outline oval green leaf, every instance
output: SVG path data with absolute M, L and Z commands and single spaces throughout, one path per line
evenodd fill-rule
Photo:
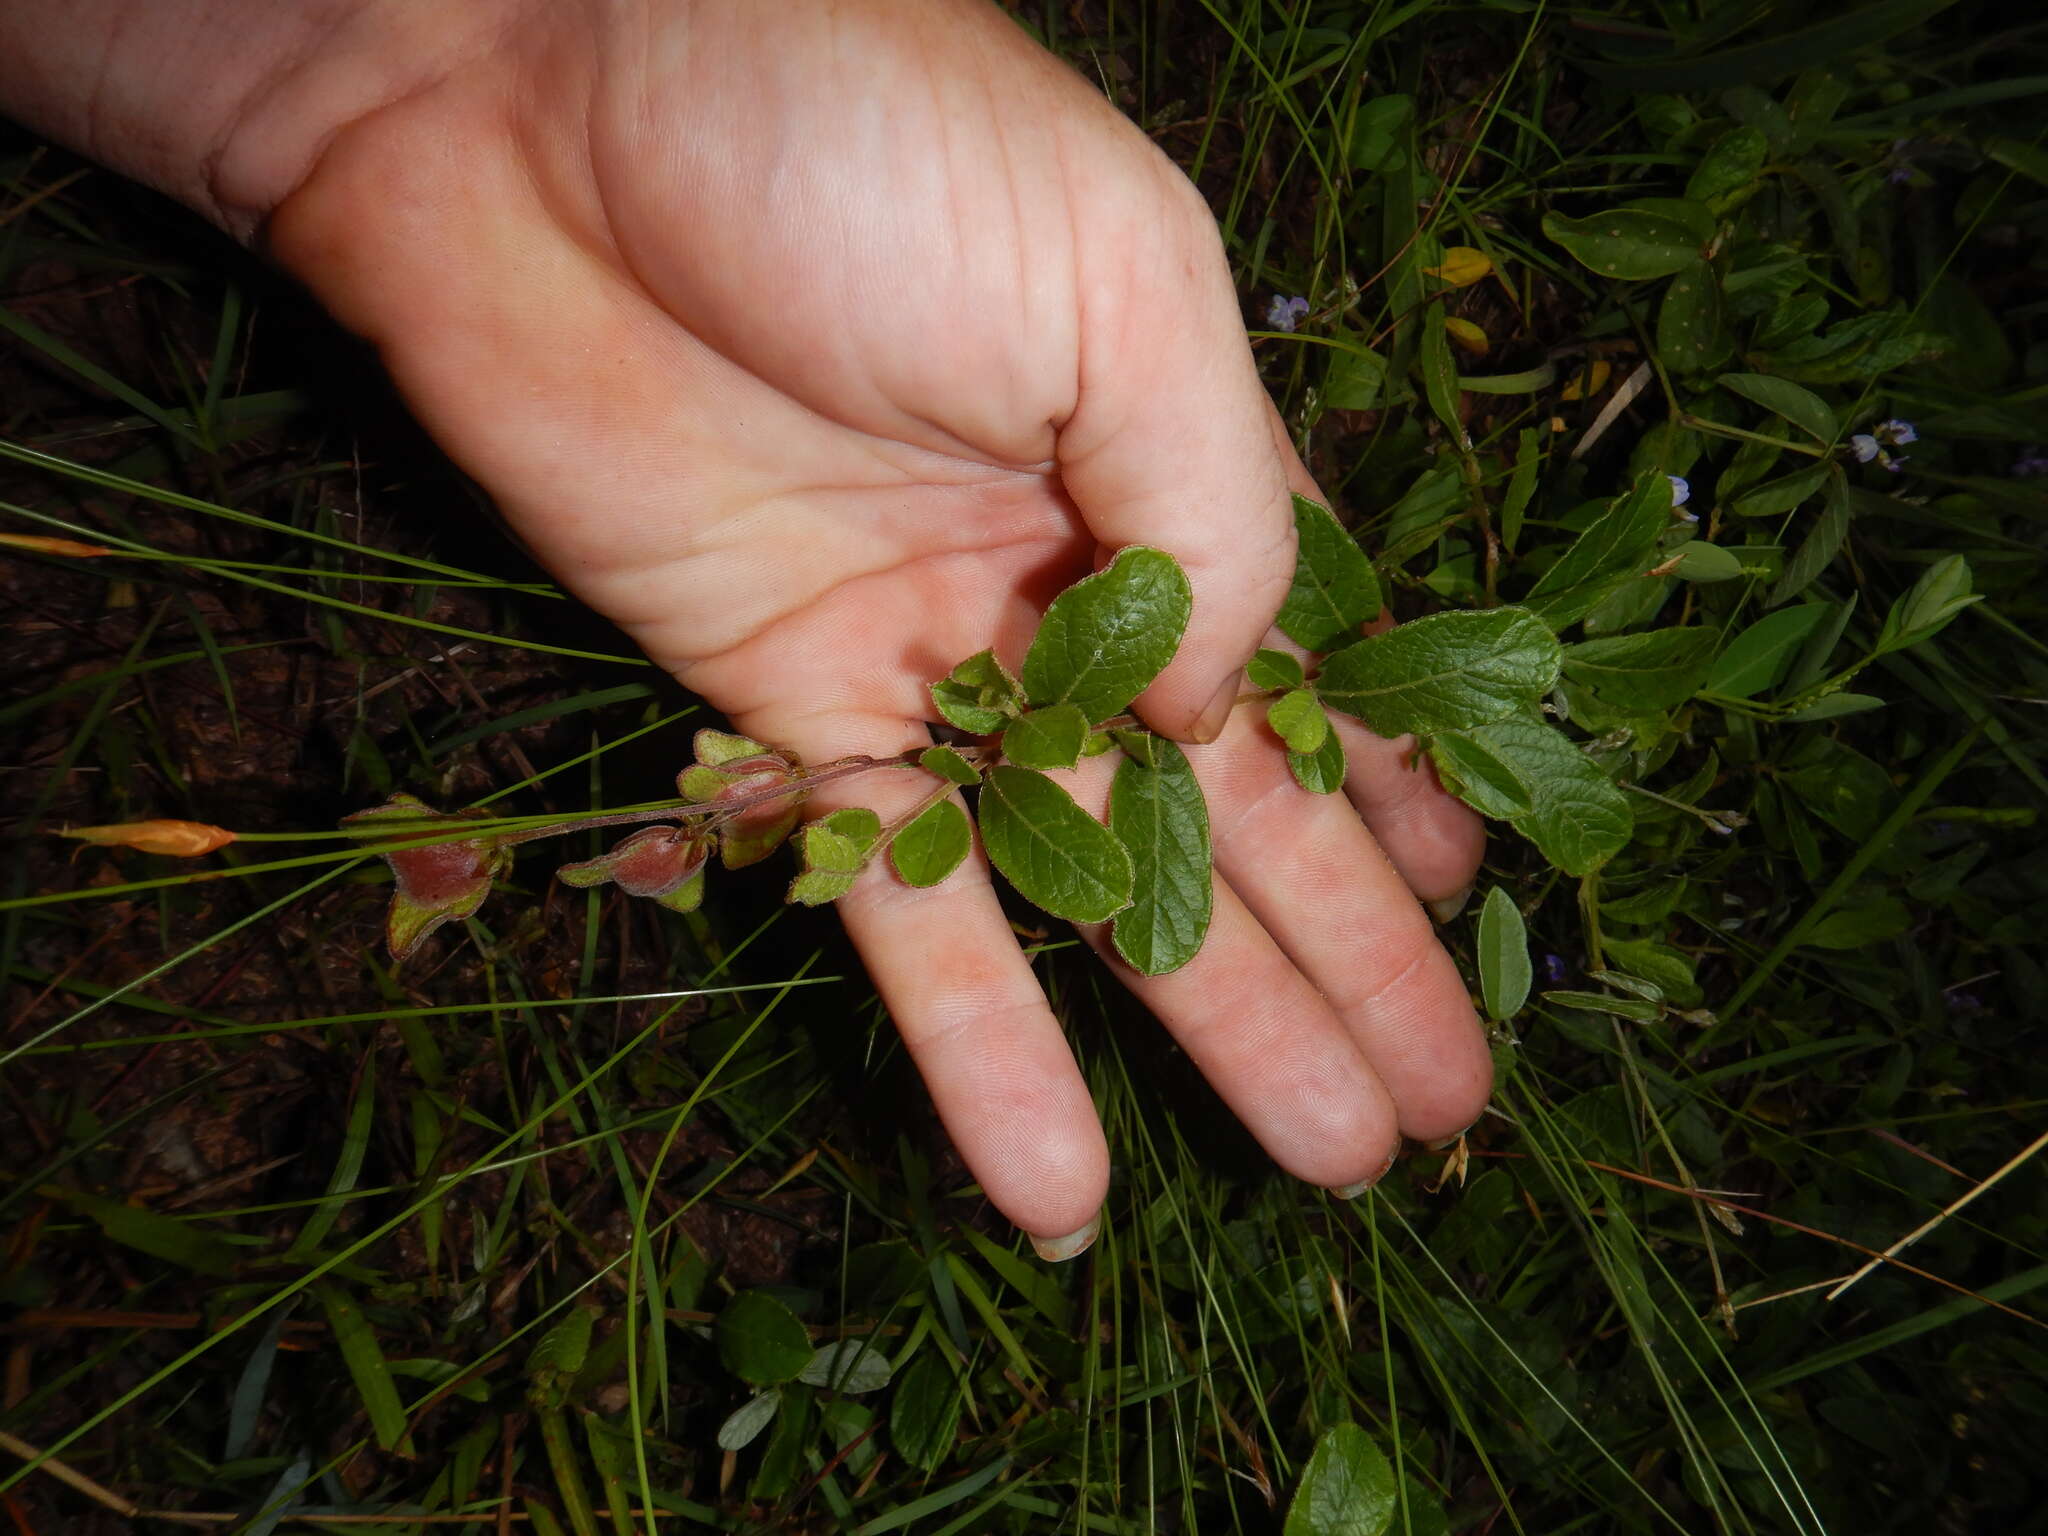
M 1312 755 L 1319 750 L 1330 726 L 1322 705 L 1312 690 L 1297 688 L 1274 701 L 1267 710 L 1268 724 L 1294 754 Z
M 766 1290 L 746 1290 L 736 1294 L 720 1313 L 715 1328 L 719 1357 L 726 1368 L 742 1379 L 757 1386 L 769 1386 L 795 1379 L 814 1355 L 807 1330 L 785 1304 Z
M 1260 649 L 1247 665 L 1247 677 L 1254 687 L 1265 689 L 1289 689 L 1302 687 L 1304 679 L 1303 669 L 1299 660 L 1288 652 L 1272 649 Z
M 1283 1528 L 1285 1536 L 1386 1536 L 1398 1513 L 1399 1495 L 1392 1466 L 1365 1430 L 1349 1421 L 1333 1425 L 1319 1437 L 1290 1505 Z
M 947 878 L 966 857 L 971 848 L 972 836 L 967 814 L 950 798 L 930 805 L 899 832 L 889 846 L 892 865 L 907 884 L 921 888 L 935 886 Z
M 1002 737 L 1002 753 L 1012 763 L 1020 767 L 1040 769 L 1071 768 L 1077 763 L 1090 730 L 1090 721 L 1078 707 L 1068 702 L 1031 710 L 1009 725 Z
M 1663 213 L 1621 208 L 1575 220 L 1551 213 L 1542 220 L 1545 234 L 1591 270 L 1603 276 L 1627 280 L 1643 280 L 1667 276 L 1701 263 L 1701 242 L 1687 223 Z
M 1024 662 L 1022 678 L 1026 694 L 1035 705 L 1072 703 L 1094 724 L 1122 712 L 1172 659 L 1191 614 L 1191 590 L 1178 564 L 1165 551 L 1133 545 L 1120 551 L 1106 568 L 1062 591 L 1047 610 Z
M 888 1357 L 870 1336 L 844 1338 L 818 1348 L 799 1373 L 799 1379 L 809 1384 L 846 1393 L 865 1393 L 880 1390 L 888 1385 L 892 1372 Z
M 1056 916 L 1075 922 L 1104 922 L 1131 903 L 1134 873 L 1129 855 L 1111 831 L 1085 813 L 1064 788 L 1038 771 L 1001 765 L 990 771 L 979 795 L 978 816 L 983 843 L 991 862 L 1025 898 Z
M 1561 660 L 1558 642 L 1544 622 L 1526 609 L 1511 608 L 1447 613 L 1425 617 L 1361 641 L 1328 658 L 1315 685 L 1324 702 L 1362 720 L 1378 734 L 1388 737 L 1463 729 L 1498 719 L 1550 689 L 1557 677 Z
M 1833 410 L 1813 392 L 1788 380 L 1757 373 L 1726 373 L 1717 380 L 1720 386 L 1783 418 L 1823 443 L 1832 444 L 1839 434 L 1839 423 Z
M 1511 1020 L 1527 1000 L 1533 979 L 1526 929 L 1520 909 L 1504 887 L 1491 888 L 1481 909 L 1478 926 L 1478 952 L 1482 997 L 1489 1018 L 1501 1023 Z
M 1304 754 L 1290 751 L 1286 754 L 1289 768 L 1296 780 L 1304 789 L 1321 794 L 1335 793 L 1343 787 L 1347 771 L 1346 757 L 1339 735 L 1334 728 L 1327 731 L 1323 741 L 1314 754 Z
M 1212 851 L 1205 798 L 1184 753 L 1172 741 L 1160 737 L 1153 741 L 1150 765 L 1128 757 L 1118 766 L 1110 797 L 1110 829 L 1130 855 L 1134 874 L 1132 903 L 1114 920 L 1113 937 L 1118 953 L 1140 973 L 1157 976 L 1180 968 L 1199 951 L 1210 922 L 1212 906 Z
M 1563 662 L 1565 677 L 1595 690 L 1607 704 L 1627 710 L 1653 710 L 1673 707 L 1688 700 L 1705 680 L 1717 639 L 1714 630 L 1702 628 L 1680 628 L 1585 641 L 1565 648 Z
M 1748 699 L 1776 685 L 1788 673 L 1801 646 L 1833 611 L 1832 604 L 1813 603 L 1774 612 L 1752 625 L 1735 638 L 1716 659 L 1705 682 L 1705 691 L 1725 698 Z
M 1292 584 L 1274 623 L 1305 650 L 1326 652 L 1357 637 L 1360 625 L 1378 616 L 1382 604 L 1378 580 L 1370 560 L 1327 507 L 1297 494 L 1292 500 L 1297 537 L 1297 559 Z M 1259 686 L 1287 686 L 1279 683 L 1263 683 Z
M 971 786 L 980 783 L 980 773 L 961 753 L 949 746 L 935 745 L 922 753 L 919 758 L 919 766 L 939 777 L 963 786 Z

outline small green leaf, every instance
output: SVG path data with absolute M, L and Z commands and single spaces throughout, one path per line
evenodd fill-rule
M 1801 646 L 1835 610 L 1829 603 L 1806 604 L 1769 614 L 1737 635 L 1716 658 L 1706 680 L 1703 691 L 1726 698 L 1747 699 L 1775 686 L 1788 673 Z
M 1518 433 L 1515 466 L 1501 506 L 1499 536 L 1504 547 L 1512 553 L 1518 541 L 1525 513 L 1534 493 L 1543 457 L 1534 429 L 1523 428 Z
M 1273 701 L 1267 710 L 1268 724 L 1294 754 L 1312 755 L 1319 749 L 1329 730 L 1329 723 L 1321 703 L 1313 690 L 1298 688 Z
M 1665 629 L 1642 634 L 1590 640 L 1566 647 L 1563 659 L 1564 676 L 1596 691 L 1609 705 L 1628 710 L 1654 710 L 1673 707 L 1691 698 L 1705 680 L 1717 641 L 1711 629 Z
M 1490 890 L 1480 912 L 1478 927 L 1478 952 L 1482 997 L 1489 1018 L 1499 1022 L 1511 1021 L 1527 1000 L 1533 979 L 1526 928 L 1520 909 L 1504 887 L 1496 886 Z
M 1688 182 L 1685 194 L 1687 198 L 1712 207 L 1749 187 L 1760 175 L 1769 153 L 1769 140 L 1760 128 L 1745 124 L 1734 128 L 1722 135 L 1701 159 Z
M 114 1242 L 203 1275 L 224 1276 L 231 1273 L 236 1263 L 236 1250 L 193 1220 L 180 1219 L 81 1191 L 58 1188 L 51 1192 L 99 1226 L 105 1236 Z
M 956 728 L 974 735 L 988 735 L 1002 729 L 1006 722 L 1022 711 L 1023 689 L 988 649 L 958 664 L 947 677 L 929 687 L 939 715 Z
M 1431 306 L 1425 313 L 1418 358 L 1426 396 L 1437 419 L 1456 440 L 1464 431 L 1458 415 L 1459 388 L 1457 367 L 1448 342 L 1443 308 L 1440 304 Z
M 1487 817 L 1507 821 L 1531 811 L 1530 791 L 1511 766 L 1467 733 L 1451 732 L 1430 738 L 1429 752 L 1445 788 Z
M 1192 596 L 1185 576 L 1170 555 L 1156 549 L 1133 545 L 1120 551 L 1106 568 L 1066 589 L 1051 603 L 1026 656 L 1022 674 L 1025 691 L 1035 705 L 1072 703 L 1094 724 L 1122 712 L 1172 659 L 1191 614 Z
M 890 1438 L 900 1455 L 910 1464 L 928 1472 L 940 1466 L 952 1452 L 963 1403 L 963 1393 L 953 1371 L 935 1349 L 927 1348 L 898 1379 L 891 1401 Z
M 1319 1437 L 1289 1506 L 1283 1529 L 1284 1536 L 1386 1536 L 1399 1512 L 1399 1492 L 1392 1466 L 1365 1430 L 1349 1421 L 1334 1424 Z
M 1303 684 L 1304 674 L 1300 661 L 1290 653 L 1271 649 L 1260 649 L 1247 666 L 1247 676 L 1254 687 L 1267 690 L 1300 688 Z
M 1824 444 L 1832 444 L 1839 435 L 1840 427 L 1834 411 L 1816 395 L 1802 386 L 1774 376 L 1754 373 L 1725 373 L 1716 380 L 1720 386 L 1783 418 Z
M 721 1450 L 734 1451 L 743 1449 L 759 1436 L 775 1418 L 781 1402 L 779 1390 L 771 1389 L 759 1393 L 731 1413 L 722 1423 L 716 1434 L 716 1443 Z
M 1338 732 L 1333 728 L 1328 730 L 1318 750 L 1311 755 L 1288 751 L 1287 759 L 1290 770 L 1298 783 L 1305 789 L 1318 794 L 1335 793 L 1343 787 L 1347 772 L 1346 756 Z
M 1781 576 L 1771 590 L 1770 603 L 1774 606 L 1788 601 L 1804 592 L 1832 563 L 1845 544 L 1852 514 L 1852 505 L 1846 478 L 1837 468 L 1826 484 L 1822 511 L 1792 555 L 1787 558 Z
M 330 1333 L 355 1386 L 380 1448 L 392 1450 L 406 1434 L 407 1418 L 387 1362 L 372 1327 L 357 1304 L 338 1284 L 322 1281 L 311 1287 L 327 1315 Z
M 979 797 L 978 816 L 984 846 L 991 861 L 1027 899 L 1054 915 L 1075 922 L 1103 922 L 1131 904 L 1134 876 L 1130 856 L 1109 829 L 1086 814 L 1064 788 L 1038 771 L 1000 765 L 989 772 Z
M 1551 688 L 1561 666 L 1559 644 L 1541 619 L 1526 610 L 1512 607 L 1483 611 L 1448 612 L 1429 616 L 1365 639 L 1328 658 L 1315 684 L 1323 702 L 1361 719 L 1378 734 L 1392 738 L 1410 732 L 1426 735 L 1478 725 L 1499 718 Z
M 803 1325 L 782 1301 L 765 1290 L 753 1289 L 738 1292 L 720 1312 L 715 1327 L 719 1356 L 728 1371 L 757 1386 L 770 1386 L 796 1378 L 815 1353 Z
M 811 1385 L 852 1394 L 868 1393 L 886 1388 L 891 1378 L 892 1369 L 888 1358 L 872 1337 L 861 1336 L 844 1338 L 818 1348 L 799 1373 L 798 1379 Z
M 527 1355 L 526 1371 L 537 1400 L 548 1400 L 581 1371 L 588 1353 L 596 1311 L 587 1307 L 574 1307 L 544 1332 Z
M 963 786 L 973 786 L 980 782 L 980 772 L 960 753 L 951 747 L 936 744 L 918 757 L 920 766 L 939 777 Z
M 714 768 L 719 767 L 726 763 L 767 754 L 773 750 L 764 744 L 741 735 L 709 729 L 700 729 L 693 736 L 693 756 L 697 763 Z
M 1384 358 L 1360 340 L 1344 338 L 1341 345 L 1332 348 L 1324 382 L 1322 400 L 1327 408 L 1338 410 L 1375 410 L 1383 403 L 1387 366 Z
M 1522 603 L 1559 631 L 1580 619 L 1620 587 L 1639 579 L 1653 562 L 1660 536 L 1671 526 L 1672 486 L 1664 473 L 1644 474 L 1597 518 L 1536 583 Z
M 1158 738 L 1149 765 L 1127 756 L 1118 766 L 1110 797 L 1110 829 L 1130 856 L 1134 875 L 1132 904 L 1114 919 L 1113 936 L 1117 951 L 1139 972 L 1153 976 L 1179 969 L 1199 951 L 1210 922 L 1212 902 L 1212 857 L 1206 801 L 1185 755 L 1174 742 Z
M 959 865 L 970 851 L 972 840 L 968 817 L 951 799 L 935 802 L 904 827 L 891 842 L 890 855 L 893 866 L 904 881 L 915 887 L 930 887 L 943 882 Z
M 1306 650 L 1326 652 L 1357 637 L 1360 625 L 1378 616 L 1382 605 L 1378 580 L 1370 561 L 1329 508 L 1297 494 L 1292 500 L 1297 537 L 1297 558 L 1292 584 L 1275 621 L 1277 627 Z M 1291 685 L 1261 682 L 1262 687 Z
M 1473 744 L 1507 767 L 1522 788 L 1530 809 L 1507 818 L 1558 868 L 1575 877 L 1589 873 L 1627 845 L 1634 826 L 1631 803 L 1592 759 L 1530 706 L 1509 717 L 1463 732 Z
M 1742 560 L 1734 551 L 1701 539 L 1692 539 L 1678 546 L 1666 563 L 1671 567 L 1668 574 L 1678 579 L 1696 583 L 1709 583 L 1733 579 L 1743 574 Z
M 1728 506 L 1729 515 L 1740 517 L 1758 517 L 1777 516 L 1796 508 L 1819 492 L 1833 469 L 1832 463 L 1822 462 L 1760 484 L 1738 496 Z
M 804 826 L 797 842 L 802 870 L 791 884 L 787 900 L 796 904 L 821 905 L 838 899 L 851 889 L 863 866 L 867 853 L 880 835 L 881 825 L 877 813 L 865 807 L 848 807 Z
M 1544 233 L 1592 271 L 1607 277 L 1628 280 L 1646 280 L 1670 275 L 1701 263 L 1701 241 L 1692 227 L 1668 214 L 1633 208 L 1621 208 L 1575 220 L 1553 213 L 1543 217 Z
M 1876 650 L 1879 655 L 1906 649 L 1933 637 L 1966 608 L 1983 599 L 1970 591 L 1973 575 L 1963 555 L 1948 555 L 1928 568 L 1911 590 L 1894 603 L 1881 628 Z
M 1659 307 L 1657 323 L 1657 348 L 1669 370 L 1681 374 L 1698 374 L 1723 362 L 1733 346 L 1725 324 L 1721 283 L 1711 265 L 1703 264 L 1675 274 Z
M 1074 704 L 1053 704 L 1029 711 L 1007 726 L 1002 737 L 1003 756 L 1016 766 L 1039 769 L 1069 769 L 1077 764 L 1090 729 L 1090 721 Z
M 1136 729 L 1119 729 L 1109 733 L 1113 740 L 1113 744 L 1130 757 L 1149 766 L 1153 761 L 1153 745 L 1159 738 L 1150 732 Z

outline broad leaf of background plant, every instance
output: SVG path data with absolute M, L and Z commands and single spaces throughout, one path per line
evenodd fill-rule
M 1134 871 L 1133 902 L 1114 919 L 1113 938 L 1118 952 L 1139 972 L 1157 976 L 1180 968 L 1200 949 L 1210 921 L 1212 904 L 1211 847 L 1206 801 L 1185 754 L 1172 742 L 1160 737 L 1153 742 L 1150 766 L 1128 757 L 1117 767 L 1110 798 L 1110 829 L 1129 853 Z
M 1659 536 L 1671 525 L 1672 487 L 1662 473 L 1642 476 L 1629 492 L 1620 497 L 1583 532 L 1522 600 L 1523 605 L 1541 615 L 1553 629 L 1561 629 L 1581 618 L 1621 584 L 1641 577 L 1653 562 Z
M 769 1292 L 759 1289 L 740 1291 L 720 1312 L 715 1329 L 721 1362 L 738 1377 L 760 1387 L 795 1379 L 812 1358 L 814 1350 L 806 1330 L 787 1305 Z
M 1653 710 L 1675 706 L 1690 698 L 1704 681 L 1718 640 L 1712 629 L 1681 628 L 1586 641 L 1566 647 L 1563 656 L 1564 676 L 1596 691 L 1610 705 L 1625 710 Z
M 1382 606 L 1378 579 L 1369 559 L 1328 508 L 1298 494 L 1292 500 L 1298 543 L 1293 583 L 1274 623 L 1305 650 L 1324 653 L 1357 636 L 1360 625 L 1377 617 Z
M 1385 1536 L 1393 1524 L 1399 1508 L 1399 1493 L 1392 1467 L 1369 1434 L 1357 1424 L 1346 1421 L 1331 1426 L 1319 1438 L 1289 1506 L 1283 1536 Z
M 1526 1001 L 1533 981 L 1526 929 L 1521 912 L 1505 888 L 1497 886 L 1490 890 L 1481 909 L 1478 927 L 1478 953 L 1482 998 L 1488 1017 L 1502 1023 L 1512 1019 Z
M 991 862 L 1027 899 L 1056 916 L 1075 922 L 1101 922 L 1113 916 L 1131 903 L 1134 874 L 1130 857 L 1110 830 L 1086 814 L 1064 788 L 1040 772 L 1001 765 L 990 772 L 979 795 L 978 818 L 984 846 Z
M 1472 727 L 1504 716 L 1522 702 L 1540 696 L 1557 680 L 1561 653 L 1555 637 L 1537 616 L 1518 608 L 1434 614 L 1361 641 L 1327 658 L 1315 686 L 1325 703 L 1361 719 L 1379 735 L 1393 737 L 1412 732 L 1423 735 Z
M 1078 706 L 1093 724 L 1122 712 L 1172 659 L 1191 614 L 1191 592 L 1185 577 L 1172 557 L 1157 549 L 1133 545 L 1120 551 L 1108 567 L 1064 590 L 1048 608 L 1025 659 L 1021 676 L 1027 696 L 1036 705 L 1067 703 Z

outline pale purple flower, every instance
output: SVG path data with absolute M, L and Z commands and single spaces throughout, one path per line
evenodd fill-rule
M 1306 317 L 1310 308 L 1309 302 L 1306 297 L 1275 294 L 1269 303 L 1266 314 L 1266 321 L 1270 329 L 1286 332 L 1293 332 L 1300 320 Z
M 1675 475 L 1666 475 L 1672 490 L 1672 504 L 1674 508 L 1683 508 L 1690 499 L 1690 489 L 1688 481 L 1683 477 Z
M 2027 478 L 2048 476 L 2048 451 L 2040 445 L 2029 445 L 2020 458 L 2014 462 L 2009 472 L 2012 477 Z
M 1542 958 L 1544 973 L 1547 980 L 1553 986 L 1562 985 L 1569 977 L 1569 969 L 1563 957 L 1554 953 L 1546 953 Z
M 1880 455 L 1881 449 L 1877 439 L 1869 434 L 1854 434 L 1849 441 L 1851 451 L 1857 462 L 1868 463 Z
M 1879 442 L 1891 447 L 1903 446 L 1917 441 L 1917 432 L 1913 424 L 1902 419 L 1893 418 L 1880 423 L 1872 431 Z

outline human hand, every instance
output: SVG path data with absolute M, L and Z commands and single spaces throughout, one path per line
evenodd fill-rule
M 515 7 L 426 51 L 436 65 L 384 103 L 309 137 L 300 103 L 378 101 L 347 71 L 382 68 L 372 30 L 245 114 L 220 163 L 250 180 L 220 202 L 268 209 L 269 143 L 319 143 L 309 174 L 288 173 L 265 229 L 270 249 L 346 323 L 373 341 L 424 424 L 492 494 L 544 564 L 744 732 L 818 761 L 928 741 L 926 683 L 988 644 L 1014 663 L 1050 597 L 1125 543 L 1153 543 L 1180 559 L 1196 601 L 1182 652 L 1137 705 L 1148 724 L 1187 741 L 1212 809 L 1217 860 L 1216 918 L 1200 955 L 1167 977 L 1124 976 L 1283 1168 L 1322 1186 L 1353 1187 L 1384 1172 L 1401 1137 L 1454 1134 L 1481 1112 L 1491 1067 L 1465 988 L 1417 902 L 1461 892 L 1478 866 L 1480 825 L 1390 744 L 1344 721 L 1349 798 L 1300 792 L 1256 710 L 1229 714 L 1245 658 L 1262 643 L 1293 566 L 1289 487 L 1315 494 L 1257 378 L 1213 222 L 1195 192 L 1131 125 L 998 12 L 964 0 L 766 7 L 721 0 Z M 1107 1182 L 1106 1150 L 1082 1079 L 978 858 L 930 891 L 872 869 L 839 908 L 963 1155 L 991 1199 L 1055 1257 L 1084 1247 Z M 847 794 L 890 818 L 924 791 L 872 775 Z M 1098 760 L 1074 784 L 1100 808 L 1108 772 Z

